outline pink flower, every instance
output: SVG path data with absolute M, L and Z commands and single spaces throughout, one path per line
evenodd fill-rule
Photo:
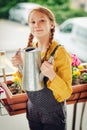
M 4 91 L 0 86 L 0 94 L 4 92 Z
M 71 54 L 72 60 L 72 66 L 77 66 L 81 64 L 81 62 L 75 54 Z

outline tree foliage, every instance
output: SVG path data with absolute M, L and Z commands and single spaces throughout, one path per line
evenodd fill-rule
M 0 0 L 0 18 L 8 18 L 8 12 L 11 7 L 20 2 L 27 2 L 29 0 Z
M 68 3 L 70 1 L 68 0 L 45 0 L 47 1 L 41 0 L 27 0 L 30 2 L 34 2 L 44 5 L 42 4 L 55 5 L 61 5 L 65 3 Z
M 87 13 L 82 10 L 73 9 L 75 10 L 70 9 L 70 0 L 45 0 L 47 1 L 41 0 L 0 0 L 0 18 L 8 18 L 8 12 L 11 7 L 20 2 L 30 2 L 37 3 L 50 9 L 51 9 L 54 14 L 55 14 L 56 20 L 57 23 L 60 24 L 65 20 L 72 17 L 87 16 Z

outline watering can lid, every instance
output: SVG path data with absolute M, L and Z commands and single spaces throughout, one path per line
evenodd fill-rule
M 33 47 L 28 47 L 23 50 L 26 52 L 31 52 L 40 51 L 40 49 Z

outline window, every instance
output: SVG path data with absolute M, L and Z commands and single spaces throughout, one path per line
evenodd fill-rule
M 70 23 L 68 24 L 67 25 L 60 28 L 60 31 L 63 32 L 67 33 L 71 33 L 73 28 L 73 24 Z

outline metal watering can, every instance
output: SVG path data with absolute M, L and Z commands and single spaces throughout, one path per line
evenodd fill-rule
M 44 88 L 44 85 L 43 80 L 40 80 L 40 76 L 41 72 L 40 74 L 41 61 L 41 57 L 40 50 L 37 48 L 29 47 L 31 48 L 26 48 L 24 51 L 23 58 L 24 62 L 23 65 L 24 63 L 23 68 L 23 84 L 22 82 L 23 88 L 27 91 L 36 91 L 40 90 Z

